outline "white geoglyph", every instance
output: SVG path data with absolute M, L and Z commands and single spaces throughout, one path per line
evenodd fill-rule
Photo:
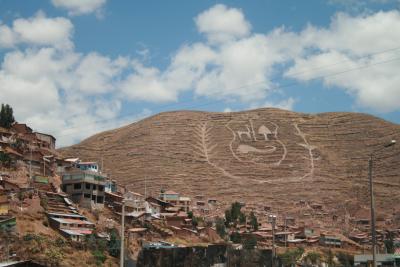
M 254 129 L 254 122 L 250 118 L 241 129 L 234 130 L 230 125 L 232 121 L 228 122 L 225 126 L 232 134 L 232 138 L 229 144 L 229 148 L 233 157 L 240 162 L 245 163 L 250 163 L 263 166 L 274 166 L 278 167 L 286 158 L 288 153 L 286 145 L 278 138 L 279 126 L 275 123 L 270 121 L 260 124 L 256 132 Z M 211 160 L 216 154 L 215 148 L 220 144 L 214 143 L 211 132 L 213 127 L 208 125 L 207 121 L 195 127 L 194 135 L 196 141 L 193 145 L 195 154 L 203 158 L 211 166 L 219 171 L 225 176 L 243 182 L 243 177 L 234 175 Z M 305 133 L 303 133 L 297 124 L 292 124 L 295 130 L 294 134 L 300 137 L 304 142 L 297 145 L 304 147 L 308 152 L 308 157 L 304 157 L 310 162 L 307 173 L 300 177 L 276 179 L 272 182 L 285 182 L 297 180 L 302 180 L 308 177 L 312 178 L 314 174 L 315 161 L 320 158 L 315 158 L 314 151 L 317 147 L 310 144 L 307 139 Z M 282 154 L 277 161 L 269 163 L 263 162 L 258 162 L 254 160 L 244 160 L 239 155 L 254 155 L 259 156 L 271 154 L 278 152 L 277 143 L 282 149 L 278 151 Z M 259 183 L 273 183 L 270 181 L 255 179 L 246 179 L 246 181 L 251 181 Z M 254 142 L 266 142 L 260 147 L 256 147 L 251 144 Z M 232 146 L 236 142 L 238 144 L 236 149 Z M 273 127 L 268 127 L 265 125 L 272 125 Z

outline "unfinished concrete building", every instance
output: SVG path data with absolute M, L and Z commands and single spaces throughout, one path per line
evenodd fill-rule
M 62 190 L 69 195 L 71 200 L 76 203 L 83 207 L 94 209 L 100 209 L 104 207 L 105 185 L 106 181 L 106 177 L 98 173 L 88 171 L 77 170 L 62 174 Z

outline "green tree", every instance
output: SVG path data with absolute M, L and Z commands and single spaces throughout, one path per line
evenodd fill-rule
M 234 243 L 241 243 L 242 239 L 241 241 L 241 236 L 237 231 L 233 231 L 235 232 L 232 232 L 230 236 L 230 240 Z
M 300 258 L 304 252 L 304 249 L 300 247 L 299 248 L 286 250 L 284 254 L 279 255 L 279 257 L 282 261 L 283 266 L 295 266 L 297 262 Z
M 390 254 L 394 253 L 394 234 L 391 232 L 389 232 L 384 241 L 384 244 L 388 254 Z
M 332 267 L 336 265 L 335 264 L 334 258 L 335 256 L 331 249 L 329 249 L 326 253 L 327 255 L 326 260 L 328 267 Z
M 242 244 L 244 249 L 249 250 L 254 249 L 257 244 L 257 240 L 255 236 L 253 235 L 252 235 L 248 238 L 244 239 Z
M 195 216 L 192 216 L 192 224 L 195 228 L 196 227 L 199 225 L 200 218 Z
M 253 230 L 257 231 L 258 229 L 258 222 L 257 218 L 254 213 L 255 212 L 251 212 L 250 215 L 250 223 L 253 229 Z
M 10 128 L 15 121 L 13 114 L 13 110 L 11 106 L 7 104 L 3 104 L 1 105 L 0 116 L 0 127 L 6 128 Z
M 101 265 L 105 262 L 106 258 L 106 254 L 105 256 L 104 251 L 98 250 L 94 250 L 93 249 L 92 254 L 96 262 L 97 267 L 98 266 L 103 266 Z
M 317 252 L 311 251 L 309 252 L 308 252 L 305 258 L 305 260 L 313 265 L 315 265 L 319 262 L 321 258 L 321 254 Z
M 49 266 L 59 266 L 59 265 L 63 258 L 63 254 L 61 250 L 58 248 L 54 247 L 50 247 L 46 250 L 45 254 L 47 262 L 51 265 Z
M 6 153 L 2 151 L 0 151 L 0 161 L 1 165 L 5 167 L 9 167 L 11 164 L 11 157 Z
M 234 202 L 233 204 L 232 202 L 231 209 L 231 216 L 233 221 L 237 221 L 239 219 L 241 212 L 241 207 L 242 207 L 240 203 L 238 202 Z
M 339 261 L 341 266 L 348 267 L 353 266 L 354 264 L 354 257 L 351 255 L 343 252 L 339 252 L 336 256 L 337 256 L 338 260 Z
M 239 221 L 242 225 L 243 224 L 246 222 L 246 215 L 244 213 L 240 213 L 239 217 Z
M 187 212 L 188 218 L 192 219 L 193 217 L 193 212 L 191 211 L 189 211 Z
M 224 238 L 226 235 L 226 231 L 224 221 L 222 218 L 217 218 L 216 221 L 216 230 L 218 234 L 221 238 Z
M 110 233 L 110 240 L 108 243 L 108 250 L 110 255 L 116 257 L 118 257 L 120 254 L 120 239 L 118 238 L 117 231 L 114 229 L 112 229 Z
M 228 227 L 232 221 L 231 211 L 232 210 L 228 209 L 226 210 L 225 211 L 225 225 Z

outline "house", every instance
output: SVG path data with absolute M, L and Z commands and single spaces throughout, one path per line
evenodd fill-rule
M 92 222 L 88 221 L 86 217 L 82 215 L 80 215 L 69 199 L 60 194 L 47 192 L 45 195 L 47 200 L 46 210 L 46 214 L 48 218 L 49 225 L 54 229 L 58 230 L 63 236 L 72 240 L 73 241 L 84 241 L 86 236 L 92 233 L 94 228 L 94 224 Z M 44 194 L 40 195 L 43 199 Z
M 156 213 L 161 213 L 166 211 L 166 208 L 173 206 L 172 204 L 161 199 L 156 198 L 152 197 L 147 197 L 146 200 L 149 204 L 150 208 L 160 211 Z
M 103 208 L 104 204 L 105 192 L 104 192 L 106 177 L 96 172 L 85 170 L 77 170 L 62 174 L 62 183 L 61 187 L 62 191 L 69 195 L 73 202 L 77 203 L 84 207 L 89 208 Z
M 88 221 L 81 220 L 77 219 L 71 219 L 55 218 L 51 217 L 49 220 L 49 224 L 54 228 L 58 229 L 61 234 L 65 237 L 78 242 L 85 241 L 87 235 L 93 234 L 94 224 Z
M 35 132 L 34 134 L 36 138 L 37 143 L 40 148 L 47 148 L 51 150 L 55 150 L 56 140 L 57 139 L 53 136 L 52 135 L 38 132 Z
M 110 180 L 110 179 L 106 181 L 105 188 L 105 192 L 109 192 L 113 193 L 117 192 L 117 184 L 115 180 Z
M 187 217 L 181 216 L 178 213 L 177 215 L 167 216 L 165 216 L 165 220 L 167 225 L 169 226 L 173 226 L 181 228 L 181 227 L 186 226 L 187 226 L 185 219 L 187 219 Z
M 140 194 L 135 192 L 127 191 L 124 195 L 124 199 L 128 201 L 129 201 L 129 207 L 132 208 L 132 211 L 139 212 L 145 212 L 146 210 L 145 200 L 144 196 Z
M 173 205 L 182 209 L 183 211 L 188 212 L 190 208 L 191 199 L 188 197 L 184 197 L 180 196 L 180 194 L 173 191 L 161 191 L 160 195 L 160 199 L 169 203 Z
M 21 123 L 16 123 L 18 122 L 14 123 L 11 127 L 11 130 L 17 133 L 22 134 L 28 134 L 32 133 L 32 129 L 25 124 Z
M 0 215 L 8 215 L 9 211 L 9 202 L 7 196 L 8 195 L 0 195 Z
M 342 242 L 340 238 L 334 235 L 328 234 L 324 234 L 323 232 L 320 236 L 320 245 L 330 247 L 334 247 L 338 248 L 342 247 Z
M 275 235 L 275 239 L 279 242 L 284 242 L 286 241 L 295 239 L 295 234 L 293 232 L 287 231 L 285 232 L 276 232 Z
M 99 172 L 99 167 L 97 163 L 98 162 L 79 162 L 76 167 L 83 171 Z
M 400 264 L 400 255 L 392 254 L 377 254 L 376 256 L 377 266 L 399 266 Z M 358 255 L 354 255 L 354 266 L 366 266 L 364 267 L 370 266 L 371 262 L 372 262 L 373 258 L 371 254 L 362 254 Z
M 14 231 L 16 226 L 16 218 L 11 216 L 0 216 L 0 231 L 5 231 L 3 230 L 10 231 Z
M 292 226 L 295 225 L 295 218 L 293 217 L 285 217 L 284 220 L 284 224 L 288 226 Z
M 7 180 L 0 180 L 0 183 L 3 187 L 6 192 L 8 191 L 9 192 L 19 192 L 20 190 L 20 186 L 17 184 Z
M 317 211 L 322 211 L 323 209 L 323 205 L 318 203 L 313 203 L 309 206 L 311 206 L 311 208 Z
M 9 156 L 12 160 L 16 161 L 17 160 L 21 160 L 25 157 L 23 155 L 8 145 L 4 145 L 0 144 L 0 151 L 1 151 Z
M 217 203 L 217 199 L 210 199 L 212 198 L 208 199 L 208 204 L 211 205 L 216 205 Z
M 369 238 L 368 233 L 351 233 L 349 236 L 350 239 L 358 243 L 359 244 L 368 244 L 369 242 Z

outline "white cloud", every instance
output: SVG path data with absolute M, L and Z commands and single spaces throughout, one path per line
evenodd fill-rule
M 196 16 L 195 20 L 198 30 L 206 35 L 210 42 L 217 43 L 224 42 L 247 36 L 250 32 L 251 26 L 249 22 L 247 22 L 241 10 L 234 8 L 229 8 L 222 4 L 218 4 Z
M 268 107 L 277 108 L 285 110 L 293 110 L 294 105 L 296 101 L 295 100 L 295 99 L 290 97 L 290 98 L 277 102 L 268 101 L 264 103 L 263 107 Z
M 299 40 L 303 41 L 303 50 L 313 48 L 313 53 L 304 53 L 294 57 L 294 65 L 287 70 L 285 75 L 301 81 L 305 81 L 321 77 L 325 85 L 341 88 L 354 97 L 359 105 L 382 112 L 388 112 L 400 109 L 400 80 L 395 73 L 400 67 L 400 60 L 392 60 L 398 57 L 396 51 L 391 49 L 396 48 L 400 42 L 400 11 L 389 11 L 387 12 L 379 12 L 369 15 L 351 16 L 341 13 L 334 17 L 329 28 L 318 28 L 310 26 L 299 35 Z
M 12 27 L 9 27 L 5 25 L 0 25 L 0 47 L 12 47 L 21 43 L 24 44 L 40 46 L 50 46 L 62 49 L 69 49 L 73 48 L 73 44 L 71 40 L 73 32 L 73 25 L 68 19 L 60 17 L 52 18 L 47 18 L 43 12 L 38 12 L 35 16 L 27 19 L 22 18 L 14 20 Z
M 314 47 L 323 51 L 334 50 L 345 53 L 350 53 L 355 56 L 360 56 L 367 55 L 371 53 L 378 52 L 393 48 L 398 47 L 400 42 L 400 12 L 395 10 L 384 12 L 382 11 L 369 15 L 350 16 L 344 13 L 339 13 L 333 17 L 329 28 L 321 28 L 310 26 L 301 33 L 300 37 L 304 45 L 310 47 Z
M 123 58 L 112 59 L 96 54 L 81 55 L 71 51 L 62 52 L 54 48 L 41 48 L 39 49 L 27 49 L 23 51 L 17 50 L 6 53 L 0 69 L 0 89 L 1 101 L 13 106 L 17 120 L 28 123 L 36 130 L 52 133 L 58 138 L 57 145 L 68 145 L 101 130 L 118 127 L 127 121 L 118 118 L 122 105 L 117 94 L 109 94 L 108 87 L 112 80 L 118 78 L 120 69 L 127 64 Z M 97 63 L 93 65 L 86 63 L 92 60 Z M 100 89 L 90 90 L 98 85 Z M 115 90 L 115 86 L 111 85 L 111 90 Z M 84 71 L 87 67 L 87 78 Z
M 240 9 L 229 8 L 223 5 L 216 5 L 197 16 L 195 20 L 200 33 L 204 33 L 208 39 L 208 42 L 184 45 L 172 56 L 170 65 L 164 70 L 151 66 L 146 67 L 138 63 L 132 75 L 122 83 L 123 92 L 131 99 L 159 102 L 176 101 L 182 91 L 192 90 L 198 96 L 224 100 L 233 99 L 256 106 L 263 106 L 270 95 L 278 91 L 279 85 L 273 82 L 273 77 L 280 77 L 282 70 L 284 76 L 303 82 L 322 77 L 325 85 L 342 89 L 355 98 L 359 105 L 384 112 L 398 110 L 400 106 L 396 96 L 400 96 L 397 75 L 393 75 L 393 69 L 398 69 L 398 61 L 380 66 L 366 67 L 382 60 L 381 55 L 376 53 L 397 47 L 400 42 L 400 11 L 380 12 L 355 16 L 339 13 L 334 16 L 329 27 L 317 27 L 309 24 L 303 31 L 297 32 L 288 30 L 283 27 L 277 28 L 266 34 L 250 33 L 250 26 Z M 291 109 L 295 101 L 289 98 L 286 102 L 278 103 L 266 102 L 270 105 Z M 341 73 L 360 66 L 365 68 L 360 72 Z M 389 97 L 395 93 L 396 97 Z M 389 56 L 393 55 L 382 53 Z
M 351 16 L 341 13 L 333 17 L 329 27 L 307 26 L 303 31 L 297 32 L 280 27 L 265 34 L 253 33 L 241 10 L 217 5 L 195 17 L 199 33 L 205 33 L 206 41 L 182 45 L 171 57 L 170 63 L 163 70 L 148 63 L 149 53 L 145 52 L 142 60 L 127 56 L 114 58 L 95 52 L 84 54 L 75 52 L 72 41 L 73 25 L 67 18 L 47 18 L 42 12 L 29 19 L 16 19 L 11 26 L 0 24 L 0 47 L 15 48 L 5 53 L 0 70 L 0 89 L 1 101 L 13 105 L 18 120 L 31 124 L 35 129 L 52 133 L 59 138 L 59 144 L 66 145 L 92 134 L 130 121 L 132 117 L 121 119 L 120 114 L 124 104 L 141 101 L 154 103 L 176 102 L 183 93 L 191 92 L 196 97 L 229 100 L 252 107 L 272 106 L 292 110 L 296 102 L 292 97 L 276 102 L 270 100 L 272 94 L 279 92 L 273 78 L 290 78 L 302 83 L 321 77 L 324 85 L 344 90 L 353 97 L 359 105 L 385 112 L 400 109 L 400 77 L 397 73 L 400 68 L 400 60 L 382 63 L 396 57 L 396 51 L 376 53 L 397 47 L 400 42 L 400 11 L 379 12 L 367 15 Z M 139 117 L 151 114 L 149 110 L 143 110 Z
M 106 0 L 52 0 L 52 4 L 56 7 L 61 8 L 68 10 L 69 15 L 73 16 L 87 14 L 95 12 L 98 16 L 102 16 L 102 7 L 106 4 Z
M 128 58 L 120 57 L 114 60 L 94 52 L 92 52 L 83 57 L 81 61 L 75 70 L 76 78 L 74 85 L 75 88 L 86 94 L 104 93 L 108 91 L 113 91 L 115 88 L 115 79 L 128 64 Z

